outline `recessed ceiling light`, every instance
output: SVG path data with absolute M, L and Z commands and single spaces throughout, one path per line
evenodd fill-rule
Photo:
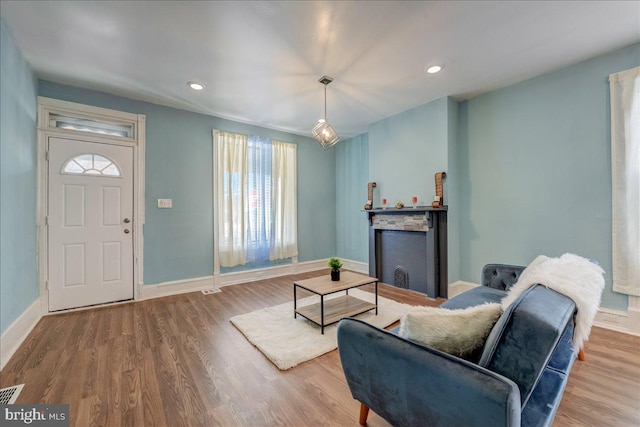
M 444 68 L 444 66 L 436 65 L 427 67 L 425 71 L 430 74 L 434 74 L 439 72 L 440 71 Z
M 193 81 L 189 81 L 187 84 L 191 89 L 199 91 L 204 89 L 204 85 L 200 83 Z

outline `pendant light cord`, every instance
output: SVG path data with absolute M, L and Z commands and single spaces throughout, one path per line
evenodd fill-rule
M 327 107 L 326 90 L 327 86 L 325 83 L 324 88 L 324 115 L 325 123 L 327 123 Z

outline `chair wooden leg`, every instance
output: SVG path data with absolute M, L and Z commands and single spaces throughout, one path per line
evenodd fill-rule
M 583 347 L 579 351 L 578 355 L 578 359 L 581 361 L 585 361 L 586 359 L 586 354 Z
M 365 405 L 361 403 L 360 411 L 359 424 L 364 426 L 366 423 L 369 411 L 369 408 Z

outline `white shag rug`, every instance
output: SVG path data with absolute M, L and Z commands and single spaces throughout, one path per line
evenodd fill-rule
M 325 327 L 323 336 L 320 327 L 299 315 L 294 319 L 293 301 L 283 304 L 232 317 L 230 321 L 240 332 L 270 360 L 281 370 L 287 370 L 299 364 L 322 355 L 337 348 L 337 340 L 336 335 L 337 323 Z M 354 317 L 380 327 L 386 327 L 394 323 L 415 306 L 401 303 L 378 296 L 378 315 L 372 310 Z M 351 289 L 349 295 L 374 303 L 375 297 L 373 293 Z M 298 307 L 313 304 L 320 302 L 319 295 L 298 299 Z M 324 297 L 325 301 L 340 296 L 344 295 L 344 291 Z

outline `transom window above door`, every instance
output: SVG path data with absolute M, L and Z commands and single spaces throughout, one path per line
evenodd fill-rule
M 86 132 L 110 136 L 125 138 L 133 138 L 134 128 L 134 124 L 130 123 L 115 123 L 99 120 L 87 118 L 76 117 L 68 115 L 49 113 L 49 126 L 51 127 L 74 131 Z
M 82 154 L 68 160 L 68 161 L 64 163 L 61 173 L 66 174 L 91 175 L 98 175 L 112 177 L 121 177 L 120 169 L 117 166 L 113 161 L 103 156 L 96 154 Z

